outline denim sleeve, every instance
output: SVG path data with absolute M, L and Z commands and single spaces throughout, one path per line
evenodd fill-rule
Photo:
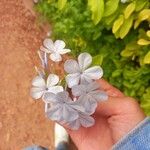
M 150 118 L 148 117 L 141 122 L 131 131 L 117 143 L 113 146 L 112 150 L 150 150 Z

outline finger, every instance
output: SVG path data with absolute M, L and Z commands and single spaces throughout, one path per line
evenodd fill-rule
M 110 116 L 120 114 L 120 113 L 122 109 L 121 109 L 124 103 L 124 100 L 118 97 L 119 98 L 113 97 L 109 97 L 107 101 L 100 102 L 97 107 L 96 111 L 96 115 L 98 113 L 100 115 L 106 116 Z
M 124 95 L 121 91 L 116 88 L 103 79 L 99 79 L 101 80 L 98 80 L 99 85 L 100 83 L 100 88 L 102 88 L 109 96 L 114 97 L 123 97 Z

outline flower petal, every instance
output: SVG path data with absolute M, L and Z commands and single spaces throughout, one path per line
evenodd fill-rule
M 65 54 L 71 52 L 71 50 L 69 49 L 59 49 L 58 53 L 61 54 Z
M 80 74 L 79 73 L 76 73 L 72 74 L 68 74 L 65 79 L 66 79 L 67 84 L 69 88 L 73 87 L 75 85 L 79 84 L 80 78 Z
M 78 112 L 73 109 L 68 105 L 65 104 L 64 108 L 63 106 L 63 110 L 62 114 L 63 112 L 63 117 L 65 121 L 69 121 L 67 122 L 73 121 L 77 119 L 79 115 L 78 116 Z
M 71 107 L 79 112 L 83 112 L 84 114 L 85 110 L 84 106 L 82 106 L 82 102 L 81 104 L 78 100 L 74 102 L 75 103 L 71 105 L 70 103 L 70 105 Z
M 93 78 L 92 80 L 90 77 L 83 73 L 81 76 L 80 83 L 85 85 L 90 83 L 93 82 Z
M 62 107 L 60 105 L 56 105 L 54 106 L 53 106 L 47 110 L 46 114 L 49 119 L 56 121 L 62 121 Z
M 103 71 L 101 67 L 99 66 L 96 66 L 92 67 L 84 71 L 84 76 L 86 76 L 90 78 L 95 80 L 100 79 L 103 75 Z
M 78 119 L 74 121 L 73 121 L 68 124 L 69 128 L 71 128 L 73 130 L 78 130 L 79 129 L 81 125 L 79 119 Z
M 94 118 L 88 115 L 84 115 L 82 114 L 80 118 L 80 122 L 82 126 L 88 128 L 86 127 L 90 127 L 94 125 L 95 123 L 95 122 Z
M 40 50 L 47 53 L 52 53 L 53 51 L 49 49 L 42 46 L 40 46 Z
M 56 96 L 56 94 L 48 92 L 45 92 L 42 98 L 45 103 L 57 103 L 58 102 Z
M 34 88 L 31 88 L 30 94 L 32 98 L 37 99 L 41 98 L 44 92 L 44 89 L 36 87 L 32 87 Z
M 54 44 L 55 47 L 57 52 L 59 53 L 59 51 L 63 49 L 65 46 L 65 42 L 61 40 L 56 40 Z
M 83 71 L 88 68 L 91 64 L 92 62 L 92 58 L 90 54 L 88 53 L 81 53 L 78 58 L 78 62 L 81 70 Z
M 94 113 L 96 109 L 97 105 L 97 103 L 95 99 L 91 96 L 80 96 L 78 100 L 80 100 L 82 103 L 82 107 L 83 105 L 85 109 L 85 113 L 90 115 Z
M 92 98 L 95 98 L 97 102 L 104 101 L 108 100 L 108 96 L 105 92 L 97 90 L 97 91 L 90 92 L 92 93 L 90 94 L 94 97 Z
M 63 61 L 62 60 L 62 58 L 60 54 L 58 53 L 53 53 L 50 55 L 50 59 L 55 62 Z
M 47 38 L 43 41 L 43 44 L 48 50 L 53 51 L 54 51 L 55 47 L 54 49 L 54 44 L 52 40 Z
M 58 101 L 64 103 L 65 102 L 66 103 L 70 101 L 72 102 L 71 98 L 69 97 L 69 93 L 66 91 L 61 92 L 57 93 L 57 97 Z
M 71 101 L 67 100 L 69 101 L 65 103 L 69 104 L 70 107 L 78 111 L 79 112 L 85 112 L 85 107 L 84 109 L 83 101 L 79 99 L 75 100 L 77 101 L 69 100 Z
M 100 88 L 100 84 L 98 82 L 94 81 L 95 82 L 92 82 L 86 86 L 85 84 L 87 92 L 93 91 L 99 89 Z
M 65 61 L 64 65 L 64 69 L 67 73 L 71 73 L 70 74 L 79 72 L 80 70 L 79 66 L 76 60 L 71 59 L 66 61 Z
M 72 87 L 72 94 L 75 96 L 80 96 L 84 94 L 86 94 L 86 87 L 83 85 L 76 85 Z
M 40 76 L 36 76 L 32 81 L 32 85 L 38 87 L 46 87 L 46 84 L 44 79 Z
M 55 85 L 59 82 L 59 77 L 57 75 L 53 74 L 49 74 L 48 78 L 47 79 L 47 86 L 48 88 Z
M 65 90 L 63 88 L 62 86 L 51 86 L 53 87 L 49 87 L 48 92 L 50 92 L 56 94 Z

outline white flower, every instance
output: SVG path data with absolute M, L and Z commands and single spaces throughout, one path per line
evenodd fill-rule
M 43 97 L 44 101 L 47 103 L 51 103 L 51 107 L 47 109 L 47 111 L 46 113 L 49 119 L 57 121 L 62 122 L 70 122 L 75 120 L 79 117 L 79 113 L 77 112 L 84 112 L 84 107 L 78 102 L 80 101 L 72 101 L 72 100 L 69 96 L 68 92 L 64 91 L 62 92 L 60 92 L 56 94 L 50 93 L 45 93 Z
M 75 120 L 69 123 L 68 124 L 69 127 L 73 130 L 77 130 L 81 127 L 79 126 L 87 127 L 85 128 L 93 126 L 95 123 L 95 122 L 94 118 L 86 114 L 80 113 L 79 112 L 79 117 Z
M 42 97 L 44 93 L 49 92 L 53 93 L 57 93 L 63 91 L 63 87 L 61 86 L 56 86 L 59 81 L 59 77 L 58 76 L 54 74 L 50 74 L 47 79 L 47 81 L 45 81 L 45 79 L 40 76 L 36 76 L 32 81 L 32 85 L 33 87 L 31 89 L 31 95 L 34 99 L 38 99 Z
M 129 1 L 127 0 L 121 0 L 121 3 L 125 3 Z
M 58 62 L 62 60 L 62 59 L 61 55 L 65 54 L 71 51 L 70 49 L 65 49 L 65 42 L 61 40 L 57 40 L 53 43 L 54 42 L 50 39 L 46 38 L 43 43 L 43 46 L 40 47 L 41 50 L 49 54 L 50 54 L 50 59 L 53 61 Z
M 88 68 L 91 64 L 92 62 L 92 58 L 90 54 L 86 53 L 83 53 L 78 56 L 78 63 L 76 60 L 72 60 L 72 59 L 66 61 L 64 65 L 64 68 L 67 73 L 69 73 L 66 77 L 66 81 L 68 85 L 68 87 L 70 87 L 71 89 L 72 86 L 88 82 L 92 82 L 94 80 L 100 79 L 102 77 L 103 73 L 103 71 L 101 67 L 100 66 L 96 66 Z
M 104 101 L 108 99 L 108 95 L 103 91 L 99 90 L 100 86 L 96 81 L 88 84 L 83 84 L 77 85 L 72 87 L 72 94 L 77 97 L 79 97 L 80 101 L 82 101 L 82 104 L 85 108 L 86 109 L 85 112 L 89 114 L 93 114 L 94 113 L 97 106 L 97 102 Z

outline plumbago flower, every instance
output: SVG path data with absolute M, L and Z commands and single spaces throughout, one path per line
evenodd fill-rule
M 56 94 L 50 93 L 48 93 L 44 94 L 43 99 L 46 103 L 51 103 L 52 105 L 52 107 L 48 108 L 46 114 L 47 112 L 47 116 L 52 120 L 58 121 L 60 122 L 62 121 L 67 123 L 68 122 L 76 120 L 79 116 L 79 113 L 77 112 L 84 112 L 85 109 L 84 108 L 80 103 L 80 101 L 74 101 L 69 97 L 69 93 L 66 91 L 62 91 L 64 92 L 60 92 Z
M 48 38 L 44 40 L 43 44 L 44 45 L 40 47 L 40 50 L 45 52 L 49 54 L 50 54 L 50 59 L 55 62 L 63 61 L 62 60 L 61 54 L 62 55 L 68 53 L 72 50 L 68 49 L 65 49 L 65 42 L 61 40 L 56 40 L 54 43 L 50 38 L 49 40 Z
M 95 81 L 90 83 L 86 84 L 82 84 L 78 85 L 72 87 L 72 94 L 76 97 L 80 97 L 78 98 L 82 100 L 80 100 L 82 104 L 85 108 L 87 113 L 92 114 L 94 113 L 97 106 L 97 102 L 104 101 L 108 99 L 108 95 L 103 91 L 99 90 L 100 89 L 100 85 Z
M 67 124 L 70 128 L 74 130 L 78 130 L 81 126 L 85 127 L 85 128 L 93 126 L 95 123 L 95 122 L 94 118 L 88 115 L 83 113 L 79 113 L 79 117 L 75 120 Z
M 74 85 L 83 84 L 87 82 L 88 82 L 88 83 L 101 78 L 103 74 L 103 71 L 101 67 L 100 66 L 96 66 L 88 68 L 91 64 L 92 62 L 92 58 L 90 54 L 86 53 L 81 53 L 83 54 L 80 54 L 78 58 L 78 62 L 75 60 L 71 59 L 66 61 L 64 65 L 64 67 L 65 71 L 69 74 L 66 77 L 66 81 L 68 85 L 69 88 L 73 87 Z
M 45 79 L 40 76 L 36 76 L 32 81 L 32 85 L 33 87 L 31 89 L 31 95 L 34 99 L 38 99 L 42 97 L 44 93 L 45 94 L 46 92 L 57 93 L 63 91 L 63 87 L 61 86 L 59 86 L 57 85 L 59 81 L 59 77 L 58 76 L 54 74 L 50 74 L 47 78 L 46 82 Z
M 103 70 L 100 66 L 96 66 L 90 67 L 92 62 L 92 58 L 90 54 L 86 53 L 81 53 L 78 57 L 77 61 L 72 59 L 68 60 L 64 63 L 64 69 L 68 74 L 64 78 L 61 83 L 58 76 L 52 71 L 56 71 L 55 68 L 49 68 L 49 64 L 48 62 L 47 55 L 50 55 L 50 59 L 54 61 L 54 62 L 58 62 L 62 60 L 61 55 L 68 53 L 71 49 L 65 49 L 65 44 L 62 40 L 57 40 L 54 42 L 48 38 L 44 40 L 43 44 L 40 48 L 41 51 L 37 52 L 41 61 L 42 71 L 37 69 L 38 75 L 32 81 L 31 96 L 35 99 L 41 98 L 45 104 L 45 112 L 48 118 L 55 121 L 68 125 L 71 129 L 76 130 L 80 128 L 80 126 L 86 127 L 86 128 L 94 125 L 95 121 L 91 116 L 95 111 L 97 106 L 99 102 L 107 100 L 108 98 L 107 94 L 103 91 L 99 89 L 101 88 L 96 80 L 101 78 L 103 74 Z M 52 64 L 51 67 L 55 67 Z M 61 85 L 58 85 L 59 82 Z

